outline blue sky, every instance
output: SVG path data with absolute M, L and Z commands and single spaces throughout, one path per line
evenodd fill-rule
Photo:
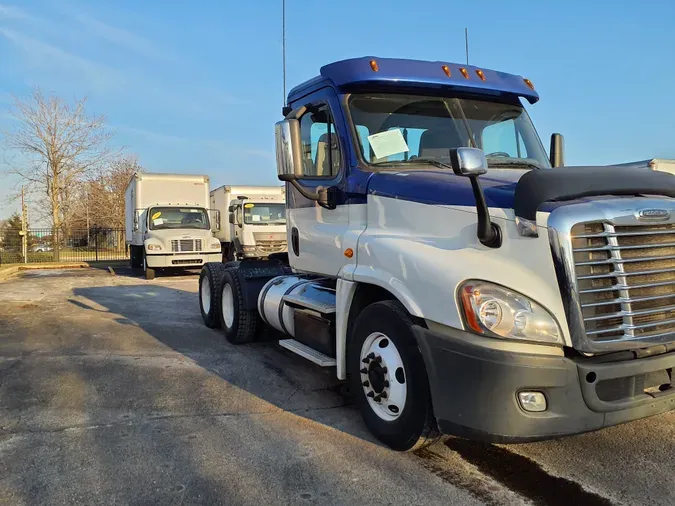
M 90 113 L 103 113 L 117 133 L 115 142 L 136 153 L 148 171 L 209 173 L 213 184 L 276 184 L 273 132 L 282 105 L 280 16 L 282 0 L 230 1 L 119 0 L 115 2 L 52 0 L 0 0 L 0 129 L 12 127 L 6 113 L 12 94 L 26 96 L 33 85 L 65 97 L 89 96 Z M 289 88 L 315 75 L 321 65 L 333 60 L 366 55 L 463 62 L 464 58 L 464 25 L 469 27 L 471 64 L 521 74 L 533 81 L 542 99 L 529 110 L 546 146 L 551 131 L 565 134 L 567 164 L 608 164 L 656 157 L 675 158 L 675 29 L 675 4 L 672 0 L 634 1 L 604 1 L 528 2 L 489 0 L 480 2 L 343 0 L 339 2 L 287 0 L 287 71 Z M 16 209 L 16 203 L 7 203 L 8 188 L 16 182 L 0 173 L 0 219 Z

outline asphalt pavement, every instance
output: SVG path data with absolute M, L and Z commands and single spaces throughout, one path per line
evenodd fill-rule
M 329 373 L 278 347 L 272 340 L 241 346 L 229 345 L 218 331 L 203 327 L 199 313 L 196 274 L 185 272 L 146 281 L 128 268 L 115 268 L 115 275 L 103 269 L 29 271 L 0 283 L 0 504 L 533 504 L 675 504 L 675 414 L 670 413 L 589 434 L 527 445 L 484 445 L 453 438 L 413 454 L 395 453 L 372 439 L 341 385 Z

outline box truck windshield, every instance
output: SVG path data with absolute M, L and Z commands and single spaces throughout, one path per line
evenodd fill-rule
M 285 204 L 281 203 L 277 204 L 258 204 L 248 203 L 244 205 L 244 224 L 261 225 L 271 224 L 278 225 L 286 223 L 286 214 Z
M 154 207 L 149 211 L 150 219 L 150 230 L 177 229 L 209 229 L 209 221 L 205 209 L 194 208 Z

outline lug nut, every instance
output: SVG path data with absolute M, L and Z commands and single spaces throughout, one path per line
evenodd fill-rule
M 368 369 L 366 368 L 362 368 L 360 371 L 361 374 L 366 374 L 368 373 Z
M 367 358 L 362 359 L 362 362 L 366 364 L 370 362 L 370 359 L 366 357 Z
M 372 398 L 373 396 L 374 398 L 374 393 L 371 391 L 370 390 L 367 394 L 367 396 Z
M 371 359 L 371 360 L 376 358 L 374 352 L 369 353 L 366 357 L 366 358 Z
M 388 380 L 385 380 L 384 383 L 384 387 L 387 388 L 391 385 L 390 384 Z
M 385 368 L 382 368 L 382 373 L 385 374 L 389 371 L 388 370 L 387 367 L 383 367 Z
M 370 385 L 369 381 L 365 381 L 361 384 L 365 387 L 369 387 Z
M 373 400 L 377 402 L 380 402 L 382 397 L 380 396 L 382 395 L 379 395 L 375 396 Z
M 382 392 L 380 395 L 380 396 L 382 399 L 386 399 L 387 397 L 387 396 L 386 392 Z
M 377 356 L 376 358 L 375 356 L 375 361 L 379 363 L 383 362 L 382 361 L 382 357 L 381 356 Z

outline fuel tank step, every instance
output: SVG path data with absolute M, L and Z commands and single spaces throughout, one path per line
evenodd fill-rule
M 300 308 L 309 309 L 325 315 L 336 313 L 335 299 L 334 292 L 326 291 L 326 300 L 320 300 L 317 298 L 306 296 L 304 293 L 290 294 L 284 296 L 283 301 L 290 306 Z M 314 295 L 318 292 L 321 293 L 314 287 L 310 287 L 314 289 Z
M 279 345 L 300 356 L 322 367 L 330 367 L 336 365 L 336 360 L 308 346 L 293 339 L 279 340 Z

